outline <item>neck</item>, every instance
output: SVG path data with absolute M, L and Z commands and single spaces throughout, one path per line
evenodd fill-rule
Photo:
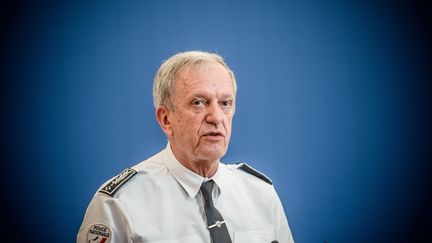
M 218 168 L 219 164 L 219 163 L 218 159 L 217 161 L 204 161 L 194 162 L 186 164 L 182 162 L 179 163 L 181 163 L 187 168 L 190 170 L 203 177 L 208 178 L 212 177 L 216 172 Z
M 218 168 L 219 164 L 219 160 L 209 161 L 192 161 L 179 158 L 175 155 L 176 159 L 184 166 L 188 169 L 197 174 L 203 177 L 208 178 L 212 177 L 216 172 Z
M 218 169 L 219 163 L 219 159 L 213 160 L 194 160 L 185 156 L 183 156 L 171 146 L 171 149 L 173 153 L 175 158 L 184 166 L 188 169 L 197 174 L 203 177 L 208 178 L 212 177 L 216 172 Z

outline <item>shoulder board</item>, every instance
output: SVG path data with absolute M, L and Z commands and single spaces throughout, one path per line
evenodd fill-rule
M 106 185 L 101 189 L 98 191 L 104 193 L 110 196 L 113 196 L 118 189 L 126 182 L 134 176 L 138 172 L 133 169 L 128 168 L 126 169 L 114 178 Z
M 245 163 L 238 163 L 239 167 L 237 168 L 240 169 L 259 178 L 264 181 L 270 184 L 271 185 L 273 184 L 272 180 L 268 177 L 262 173 L 258 171 L 252 167 Z

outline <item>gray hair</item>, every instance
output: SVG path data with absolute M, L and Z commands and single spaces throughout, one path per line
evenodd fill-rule
M 215 62 L 221 64 L 228 72 L 232 80 L 234 89 L 234 93 L 236 93 L 237 87 L 235 77 L 232 71 L 224 61 L 222 57 L 217 54 L 213 53 L 198 51 L 188 51 L 179 53 L 171 57 L 162 63 L 156 74 L 154 78 L 153 87 L 153 101 L 156 108 L 159 106 L 166 106 L 169 110 L 174 110 L 173 98 L 174 92 L 174 86 L 176 77 L 180 70 L 186 67 L 194 67 L 202 64 Z

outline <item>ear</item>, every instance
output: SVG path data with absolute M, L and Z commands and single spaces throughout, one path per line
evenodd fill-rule
M 155 115 L 157 120 L 161 128 L 168 138 L 169 137 L 172 135 L 172 130 L 171 123 L 169 119 L 169 116 L 170 112 L 167 107 L 163 106 L 159 106 L 156 108 Z

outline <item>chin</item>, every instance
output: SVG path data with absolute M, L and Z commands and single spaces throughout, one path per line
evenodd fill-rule
M 214 148 L 212 149 L 208 149 L 201 151 L 201 157 L 206 160 L 218 160 L 225 155 L 226 151 L 226 149 L 225 148 L 221 149 L 223 148 L 214 149 Z

